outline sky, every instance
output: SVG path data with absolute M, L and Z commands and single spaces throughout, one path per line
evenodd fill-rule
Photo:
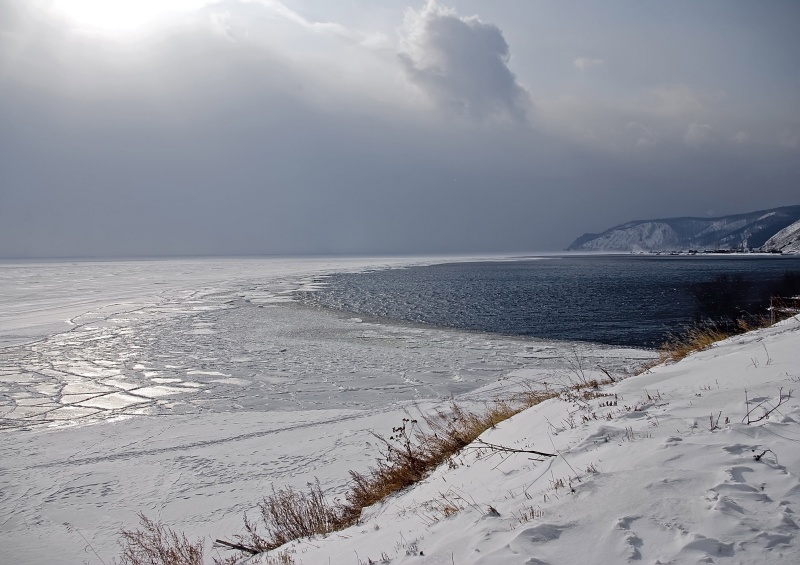
M 716 216 L 800 203 L 800 2 L 717 0 L 699 2 L 508 0 L 403 0 L 0 0 L 0 258 L 194 255 L 491 253 L 563 250 L 583 232 L 598 232 L 628 220 L 678 216 Z

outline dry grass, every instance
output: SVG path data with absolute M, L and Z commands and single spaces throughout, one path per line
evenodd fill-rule
M 479 413 L 471 412 L 453 402 L 447 411 L 439 410 L 418 420 L 405 417 L 388 438 L 374 433 L 381 446 L 380 454 L 374 466 L 364 473 L 350 471 L 351 485 L 343 501 L 326 499 L 318 481 L 309 484 L 306 491 L 291 488 L 275 489 L 258 504 L 259 520 L 255 522 L 245 516 L 245 533 L 236 537 L 235 547 L 247 554 L 268 552 L 267 563 L 293 563 L 292 557 L 287 553 L 270 553 L 275 549 L 295 540 L 338 531 L 358 523 L 363 509 L 407 488 L 422 480 L 443 463 L 455 464 L 453 457 L 477 439 L 482 433 L 524 410 L 560 394 L 554 391 L 537 391 L 531 386 L 507 399 L 496 400 Z M 141 529 L 123 532 L 123 553 L 121 565 L 197 565 L 203 563 L 203 540 L 192 543 L 183 536 L 140 514 Z M 614 381 L 610 379 L 599 383 L 589 380 L 572 384 L 576 394 L 586 393 L 582 389 Z M 225 565 L 236 563 L 237 556 L 226 559 L 214 559 L 214 564 Z M 444 506 L 437 510 L 446 518 L 452 508 Z
M 712 324 L 707 324 L 703 325 L 698 325 L 687 328 L 680 334 L 672 334 L 660 348 L 659 362 L 666 362 L 670 361 L 675 362 L 687 357 L 691 353 L 707 349 L 714 343 L 730 337 L 734 332 L 722 329 Z
M 525 404 L 513 404 L 508 401 L 497 401 L 480 414 L 468 412 L 455 403 L 451 404 L 449 414 L 439 410 L 434 415 L 424 417 L 424 426 L 420 426 L 417 420 L 404 418 L 401 426 L 392 429 L 393 434 L 388 438 L 375 434 L 383 448 L 376 465 L 363 474 L 354 471 L 350 472 L 353 483 L 347 498 L 348 510 L 355 522 L 360 516 L 361 509 L 372 505 L 420 481 L 438 466 L 446 462 L 484 432 L 531 405 L 533 398 L 526 396 Z
M 527 408 L 555 396 L 555 393 L 538 393 L 528 390 L 512 399 L 496 401 L 479 414 L 468 411 L 453 402 L 447 412 L 438 409 L 433 415 L 422 417 L 422 422 L 411 418 L 404 418 L 400 426 L 394 428 L 389 438 L 373 433 L 382 447 L 375 465 L 364 473 L 350 471 L 351 484 L 343 502 L 326 500 L 318 482 L 309 485 L 308 491 L 304 492 L 289 488 L 275 490 L 258 504 L 262 524 L 256 524 L 245 518 L 246 534 L 237 538 L 239 544 L 258 551 L 272 550 L 294 540 L 338 531 L 359 522 L 362 510 L 422 480 L 440 465 L 447 462 L 487 430 Z
M 291 541 L 341 530 L 359 522 L 362 510 L 422 480 L 441 464 L 448 462 L 484 432 L 525 409 L 555 396 L 553 392 L 543 393 L 528 389 L 508 400 L 499 400 L 489 405 L 480 413 L 469 412 L 453 402 L 448 411 L 438 410 L 432 415 L 422 417 L 422 422 L 406 417 L 388 438 L 374 433 L 382 447 L 377 463 L 365 473 L 350 472 L 352 482 L 343 502 L 326 499 L 318 481 L 309 484 L 306 492 L 291 488 L 275 489 L 258 504 L 260 520 L 254 523 L 245 516 L 245 534 L 237 536 L 235 545 L 249 553 L 261 553 L 271 551 Z M 122 531 L 123 552 L 119 565 L 201 565 L 203 561 L 203 540 L 192 543 L 186 537 L 140 514 L 140 529 Z M 286 552 L 267 555 L 267 563 L 293 564 L 292 557 Z M 214 564 L 223 565 L 235 563 L 237 556 L 226 559 L 214 559 Z M 437 509 L 447 518 L 451 507 Z
M 259 552 L 272 550 L 294 540 L 319 535 L 324 535 L 347 527 L 349 524 L 340 504 L 328 501 L 321 489 L 319 481 L 308 484 L 308 493 L 290 488 L 272 490 L 272 494 L 264 497 L 258 505 L 261 518 L 261 525 L 264 529 L 263 536 L 258 530 L 258 524 L 250 521 L 245 515 L 245 527 L 247 534 L 238 537 L 238 543 Z
M 287 552 L 283 551 L 267 555 L 264 565 L 295 565 L 295 561 L 292 555 Z
M 123 552 L 119 564 L 124 565 L 203 565 L 203 541 L 199 540 L 193 543 L 188 540 L 184 534 L 175 532 L 159 523 L 151 520 L 144 515 L 140 513 L 140 529 L 130 531 L 126 530 L 121 531 L 122 536 Z
M 709 322 L 688 327 L 678 334 L 672 334 L 660 348 L 659 362 L 678 361 L 694 352 L 706 350 L 714 343 L 735 335 L 767 327 L 778 321 L 791 317 L 792 314 L 782 315 L 773 314 L 772 316 L 748 316 L 737 319 L 735 324 L 722 326 L 713 322 Z
M 465 500 L 459 494 L 448 492 L 446 493 L 440 493 L 438 498 L 423 503 L 423 511 L 420 516 L 426 524 L 431 525 L 440 521 L 451 517 L 459 513 L 468 506 L 474 506 L 474 503 L 470 503 Z

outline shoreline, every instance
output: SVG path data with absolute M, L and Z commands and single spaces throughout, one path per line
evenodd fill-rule
M 94 425 L 36 426 L 29 431 L 5 430 L 0 456 L 3 468 L 0 489 L 6 497 L 0 515 L 0 528 L 12 542 L 1 551 L 5 559 L 18 564 L 49 562 L 55 554 L 78 561 L 89 558 L 79 531 L 106 561 L 117 554 L 117 532 L 135 525 L 138 510 L 195 536 L 241 532 L 243 512 L 250 511 L 272 484 L 301 486 L 315 476 L 334 493 L 350 468 L 366 469 L 374 460 L 370 431 L 388 431 L 409 411 L 434 407 L 451 397 L 480 405 L 523 379 L 551 377 L 560 363 L 556 345 L 457 331 L 355 321 L 339 314 L 305 311 L 283 305 L 296 280 L 320 274 L 319 263 L 289 274 L 286 263 L 268 285 L 249 283 L 258 277 L 230 271 L 222 286 L 207 277 L 193 290 L 171 288 L 134 315 L 116 310 L 84 315 L 73 332 L 53 334 L 34 344 L 2 349 L 2 384 L 24 410 L 45 411 L 65 399 L 78 409 L 107 411 L 94 413 Z M 619 368 L 648 357 L 652 354 L 630 350 L 617 354 Z M 601 355 L 607 365 L 613 349 L 584 347 L 588 355 Z M 121 407 L 117 404 L 147 393 L 148 402 Z M 125 288 L 130 293 L 152 289 L 153 273 L 139 288 Z M 342 266 L 327 264 L 328 273 Z M 62 380 L 73 389 L 59 389 Z M 116 387 L 107 391 L 90 387 Z

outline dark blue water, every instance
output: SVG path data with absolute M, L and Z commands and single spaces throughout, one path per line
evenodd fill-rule
M 711 318 L 721 303 L 739 315 L 765 314 L 768 301 L 767 289 L 782 279 L 787 271 L 800 271 L 800 257 L 763 256 L 751 257 L 582 256 L 499 262 L 459 263 L 338 275 L 326 279 L 327 287 L 303 297 L 305 302 L 358 314 L 411 322 L 505 334 L 594 342 L 641 347 L 658 347 L 673 333 L 696 321 Z

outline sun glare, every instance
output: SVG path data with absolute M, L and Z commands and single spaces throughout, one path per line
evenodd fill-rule
M 48 3 L 55 12 L 77 27 L 85 30 L 113 34 L 122 34 L 141 31 L 211 3 L 212 0 L 52 0 Z

